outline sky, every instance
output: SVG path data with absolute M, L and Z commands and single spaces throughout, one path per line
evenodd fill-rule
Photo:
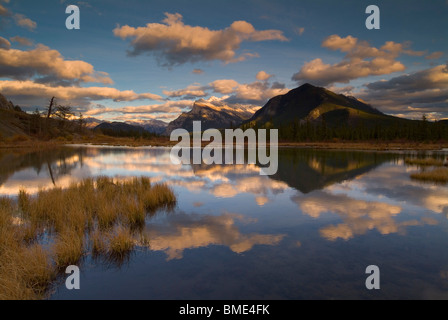
M 156 119 L 168 122 L 190 110 L 195 101 L 203 99 L 253 111 L 263 106 L 271 98 L 307 83 L 359 98 L 387 114 L 416 119 L 425 114 L 431 120 L 448 119 L 448 0 L 417 1 L 349 0 L 337 1 L 311 0 L 228 0 L 224 1 L 188 0 L 125 1 L 109 0 L 80 1 L 54 0 L 0 0 L 0 92 L 26 111 L 43 110 L 54 95 L 60 104 L 71 105 L 78 115 L 110 121 L 141 121 Z M 80 9 L 80 30 L 66 28 L 66 7 L 74 4 Z M 373 4 L 380 9 L 380 29 L 366 29 L 366 8 Z

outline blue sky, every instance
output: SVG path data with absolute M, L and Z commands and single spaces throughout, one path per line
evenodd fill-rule
M 336 1 L 244 1 L 206 1 L 202 0 L 152 1 L 125 1 L 0 0 L 0 92 L 27 110 L 43 107 L 54 94 L 62 103 L 71 105 L 86 116 L 118 121 L 157 119 L 169 121 L 190 108 L 195 100 L 212 98 L 233 107 L 255 109 L 263 105 L 271 98 L 307 82 L 361 98 L 386 113 L 412 118 L 420 118 L 424 112 L 432 119 L 448 118 L 448 1 L 362 1 L 358 0 Z M 365 27 L 366 7 L 371 4 L 378 5 L 381 15 L 381 30 L 369 30 Z M 79 6 L 81 14 L 81 30 L 67 30 L 65 8 L 71 4 Z

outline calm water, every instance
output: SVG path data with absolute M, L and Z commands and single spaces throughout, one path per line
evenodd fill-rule
M 43 187 L 63 186 L 86 177 L 103 175 L 116 177 L 149 176 L 154 181 L 166 181 L 174 188 L 179 206 L 172 212 L 160 212 L 147 221 L 146 232 L 150 239 L 150 248 L 138 248 L 128 262 L 121 266 L 94 261 L 88 257 L 81 264 L 81 291 L 68 291 L 62 284 L 55 289 L 52 299 L 368 299 L 409 299 L 448 298 L 448 186 L 416 182 L 409 176 L 420 169 L 414 166 L 406 166 L 403 161 L 409 154 L 397 153 L 322 151 L 303 149 L 281 149 L 279 155 L 279 171 L 274 177 L 262 177 L 256 165 L 222 166 L 177 166 L 170 163 L 169 149 L 159 148 L 149 149 L 82 147 L 68 147 L 60 150 L 25 154 L 0 152 L 0 196 L 15 196 L 23 185 L 33 194 Z M 381 290 L 370 291 L 365 288 L 365 268 L 370 265 L 378 265 L 381 271 Z

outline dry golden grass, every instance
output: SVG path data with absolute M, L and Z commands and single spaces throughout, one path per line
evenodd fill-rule
M 56 274 L 48 251 L 45 251 L 41 246 L 36 244 L 27 246 L 21 237 L 20 226 L 15 225 L 11 216 L 12 204 L 4 199 L 0 200 L 0 300 L 29 300 L 42 299 L 45 295 L 47 289 Z
M 135 245 L 135 241 L 131 232 L 126 228 L 122 226 L 118 226 L 110 235 L 108 252 L 110 257 L 114 257 L 118 260 L 121 260 L 129 255 L 132 251 Z
M 24 189 L 19 191 L 17 203 L 8 198 L 0 198 L 0 299 L 40 299 L 44 297 L 49 286 L 56 276 L 58 271 L 70 265 L 77 265 L 90 251 L 94 255 L 103 255 L 115 261 L 121 261 L 130 255 L 136 245 L 135 230 L 144 227 L 146 215 L 160 208 L 173 205 L 176 201 L 176 196 L 166 184 L 151 184 L 149 178 L 134 178 L 125 182 L 106 177 L 100 177 L 96 179 L 86 179 L 78 183 L 70 185 L 67 189 L 55 188 L 39 191 L 36 196 L 30 196 Z M 45 250 L 39 240 L 44 234 L 53 239 L 51 250 Z M 90 246 L 85 244 L 85 240 L 90 241 Z
M 57 267 L 61 269 L 71 265 L 76 265 L 81 259 L 84 253 L 83 246 L 83 237 L 79 235 L 80 234 L 73 230 L 65 230 L 60 233 L 56 238 L 55 243 L 53 247 L 54 259 Z
M 95 231 L 91 233 L 89 237 L 91 242 L 91 246 L 92 254 L 95 257 L 106 253 L 107 251 L 107 240 L 104 234 L 98 230 L 95 230 Z
M 430 158 L 421 159 L 415 158 L 406 158 L 405 161 L 405 163 L 409 165 L 428 166 L 443 166 L 443 161 L 441 160 Z
M 411 178 L 414 179 L 423 181 L 427 182 L 444 183 L 448 183 L 448 168 L 442 168 L 444 167 L 440 168 L 437 168 L 433 170 L 429 171 L 425 171 L 417 173 L 411 175 Z

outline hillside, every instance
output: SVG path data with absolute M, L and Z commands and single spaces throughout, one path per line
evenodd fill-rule
M 165 131 L 168 125 L 169 124 L 165 122 L 160 120 L 150 119 L 152 120 L 140 120 L 126 121 L 125 123 L 136 126 L 140 126 L 141 127 L 148 132 L 151 133 L 159 135 L 164 134 Z
M 0 93 L 0 138 L 7 138 L 15 136 L 25 135 L 27 121 L 29 121 L 29 116 L 21 111 L 19 107 L 14 105 L 11 101 L 9 101 Z
M 166 129 L 165 133 L 168 135 L 174 130 L 178 128 L 182 128 L 188 130 L 190 133 L 193 129 L 193 121 L 201 121 L 202 125 L 202 130 L 206 130 L 211 128 L 222 129 L 240 126 L 244 121 L 250 118 L 253 114 L 243 108 L 232 108 L 224 104 L 215 102 L 214 103 L 204 100 L 196 101 L 191 111 L 187 113 L 183 113 L 175 120 L 170 123 Z
M 297 120 L 313 122 L 320 122 L 324 119 L 328 126 L 355 125 L 364 120 L 379 120 L 389 122 L 398 118 L 396 118 L 386 115 L 369 105 L 355 98 L 337 94 L 324 88 L 314 86 L 310 84 L 305 84 L 293 90 L 284 95 L 274 97 L 250 119 L 246 123 L 260 126 L 269 125 L 275 127 L 286 125 Z
M 103 122 L 94 128 L 95 133 L 96 132 L 100 132 L 107 135 L 116 136 L 123 136 L 130 135 L 128 136 L 136 135 L 140 135 L 144 133 L 145 131 L 142 127 L 128 124 L 127 123 L 119 122 Z

